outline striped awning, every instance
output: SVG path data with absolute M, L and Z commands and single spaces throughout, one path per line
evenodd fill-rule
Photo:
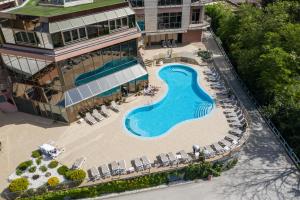
M 69 107 L 98 95 L 129 82 L 144 76 L 147 75 L 147 71 L 139 64 L 137 64 L 132 66 L 116 72 L 100 78 L 87 83 L 88 84 L 81 85 L 75 88 L 73 88 L 69 90 L 64 93 L 64 99 L 65 107 Z
M 107 21 L 119 18 L 126 17 L 126 16 L 135 14 L 133 10 L 129 7 L 124 7 L 126 8 L 122 8 L 104 12 L 92 14 L 70 19 L 68 19 L 61 21 L 53 22 L 49 23 L 49 33 L 53 33 L 72 29 L 77 28 L 96 23 L 100 22 Z

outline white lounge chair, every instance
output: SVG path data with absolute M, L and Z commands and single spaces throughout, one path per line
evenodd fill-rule
M 84 120 L 85 118 L 86 122 L 90 124 L 91 125 L 98 123 L 97 122 L 95 118 L 88 112 L 85 114 Z
M 121 160 L 118 162 L 119 168 L 119 174 L 126 174 L 126 164 L 125 160 Z
M 93 180 L 99 180 L 101 177 L 98 169 L 94 167 L 93 167 L 89 170 L 89 172 L 90 170 L 91 180 L 95 181 Z
M 138 171 L 143 171 L 144 170 L 143 165 L 143 164 L 140 158 L 135 158 L 133 161 L 134 166 L 137 172 Z
M 108 166 L 104 164 L 105 165 L 102 165 L 100 166 L 103 178 L 107 178 L 111 176 L 110 170 L 109 170 Z
M 169 166 L 170 164 L 170 162 L 167 156 L 165 155 L 167 154 L 161 153 L 158 157 L 161 162 L 162 166 Z
M 178 160 L 177 159 L 172 152 L 169 152 L 167 155 L 167 156 L 169 159 L 171 165 L 175 165 L 178 164 Z
M 110 114 L 106 106 L 105 105 L 101 105 L 101 112 L 103 115 L 108 117 L 109 115 L 110 117 Z
M 105 118 L 97 111 L 99 110 L 93 109 L 92 114 L 92 115 L 97 121 L 101 121 Z
M 82 158 L 77 159 L 72 166 L 72 169 L 77 169 L 81 168 L 84 163 L 86 159 L 85 157 L 80 157 Z
M 213 145 L 212 143 L 212 146 L 218 155 L 223 154 L 225 151 L 222 146 L 221 147 L 218 143 L 214 143 Z
M 143 168 L 146 169 L 150 169 L 151 168 L 151 164 L 149 160 L 146 156 L 142 156 L 141 159 L 141 160 L 143 164 Z
M 118 106 L 115 101 L 112 101 L 110 107 L 112 110 L 119 112 L 119 110 Z

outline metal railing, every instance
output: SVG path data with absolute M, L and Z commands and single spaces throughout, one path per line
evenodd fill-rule
M 243 81 L 239 76 L 231 63 L 231 62 L 221 44 L 221 41 L 215 34 L 211 29 L 210 32 L 217 44 L 229 67 L 230 70 L 241 85 L 243 89 L 244 90 L 251 101 L 255 106 L 258 111 L 268 126 L 275 135 L 276 137 L 287 153 L 298 169 L 300 169 L 300 160 L 296 154 L 290 146 L 283 137 L 279 131 L 275 126 L 271 120 L 271 119 L 266 116 L 263 112 L 263 109 L 257 101 L 254 96 Z

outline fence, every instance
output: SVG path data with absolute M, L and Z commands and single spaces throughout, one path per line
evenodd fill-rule
M 230 61 L 226 53 L 221 44 L 220 40 L 211 29 L 210 32 L 217 44 L 228 65 L 230 70 L 235 77 L 239 82 L 249 98 L 255 106 L 258 111 L 271 130 L 284 148 L 287 153 L 298 169 L 300 169 L 300 160 L 293 150 L 290 146 L 282 136 L 281 134 L 272 122 L 262 111 L 263 110 L 253 95 L 243 81 L 239 76 Z

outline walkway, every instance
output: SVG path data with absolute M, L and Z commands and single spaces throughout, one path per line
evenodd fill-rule
M 247 97 L 246 93 L 242 89 L 239 83 L 229 69 L 226 62 L 213 38 L 211 36 L 209 32 L 204 32 L 207 39 L 205 43 L 207 49 L 213 51 L 215 63 L 241 100 L 248 111 L 252 121 L 251 133 L 248 141 L 241 151 L 240 155 L 240 159 L 236 167 L 222 174 L 222 177 L 214 178 L 211 182 L 203 181 L 195 183 L 163 189 L 140 193 L 132 195 L 126 195 L 114 199 L 125 200 L 150 200 L 154 199 L 159 200 L 207 199 L 221 200 L 226 199 L 252 199 L 275 200 L 280 199 L 284 200 L 291 199 L 300 199 L 300 176 L 295 167 L 277 140 L 267 126 L 254 106 Z

